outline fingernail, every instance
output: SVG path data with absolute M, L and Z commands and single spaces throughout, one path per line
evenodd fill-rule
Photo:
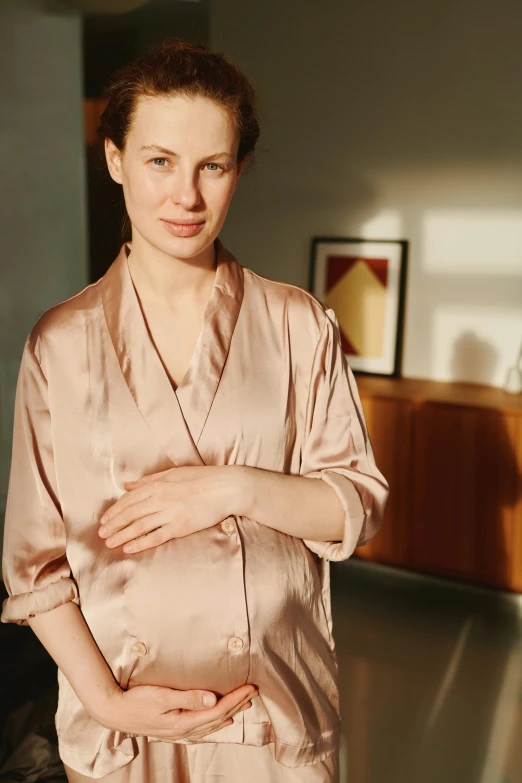
M 131 543 L 127 544 L 123 548 L 126 553 L 135 551 L 134 550 L 134 545 Z
M 107 516 L 105 515 L 103 515 L 100 521 L 101 521 L 102 524 L 106 523 L 108 520 Z
M 211 694 L 207 694 L 203 696 L 203 702 L 204 706 L 209 707 L 214 706 L 216 702 L 216 698 L 215 695 Z
M 103 537 L 105 537 L 107 534 L 107 528 L 106 528 L 102 526 L 99 530 L 99 535 Z
M 115 542 L 113 537 L 109 537 L 106 542 L 107 546 L 113 546 Z

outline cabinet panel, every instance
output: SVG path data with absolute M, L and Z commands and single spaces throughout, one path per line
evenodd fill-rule
M 390 483 L 390 497 L 382 530 L 368 546 L 355 550 L 359 557 L 468 581 L 522 592 L 522 395 L 508 395 L 500 389 L 472 384 L 445 383 L 414 379 L 387 379 L 361 375 L 357 380 L 378 465 Z
M 517 416 L 491 410 L 427 402 L 420 405 L 417 414 L 413 468 L 414 486 L 412 532 L 412 567 L 505 588 L 511 587 L 517 473 L 515 451 Z
M 365 546 L 357 549 L 355 553 L 358 557 L 403 567 L 409 564 L 410 556 L 410 539 L 411 495 L 412 495 L 410 466 L 412 458 L 413 420 L 414 406 L 410 401 L 372 397 L 368 397 L 363 394 L 361 399 L 377 465 L 391 486 L 390 494 L 385 513 L 383 527 L 374 540 Z
M 520 416 L 501 414 L 490 411 L 481 418 L 480 443 L 477 456 L 478 469 L 477 480 L 479 503 L 475 541 L 476 573 L 479 581 L 513 590 L 517 502 L 518 497 L 517 434 Z
M 512 554 L 511 587 L 514 590 L 522 593 L 522 416 L 517 417 L 513 416 L 511 420 L 510 433 L 511 437 L 513 460 L 513 468 L 515 472 L 513 479 L 513 484 L 515 488 L 513 493 L 511 510 L 513 535 L 512 540 L 513 549 Z

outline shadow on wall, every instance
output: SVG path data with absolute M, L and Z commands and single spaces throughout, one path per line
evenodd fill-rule
M 510 205 L 502 208 L 493 202 L 499 199 L 499 191 L 509 190 L 509 179 L 500 177 L 490 191 L 479 184 L 482 180 L 479 165 L 476 170 L 462 174 L 460 189 L 466 191 L 466 206 L 462 204 L 461 198 L 442 193 L 434 183 L 432 196 L 426 192 L 430 171 L 419 172 L 419 200 L 423 202 L 423 208 L 395 204 L 402 226 L 402 232 L 411 242 L 404 352 L 404 374 L 410 376 L 502 386 L 505 382 L 507 370 L 513 363 L 522 332 L 522 258 L 518 260 L 519 248 L 522 244 L 522 197 L 517 205 L 514 195 L 504 193 L 503 198 L 510 198 Z M 490 254 L 485 251 L 475 257 L 465 243 L 473 244 L 473 229 L 481 221 L 491 224 L 491 233 L 488 239 Z M 451 213 L 455 216 L 434 235 L 430 227 L 433 214 Z M 515 227 L 510 236 L 502 236 L 502 216 L 507 214 Z M 522 188 L 522 161 L 519 170 L 514 175 Z M 448 192 L 458 177 L 448 174 Z M 379 227 L 379 209 L 372 223 Z M 457 242 L 451 235 L 451 231 L 461 233 Z M 437 242 L 437 248 L 430 247 L 430 242 Z M 484 205 L 488 199 L 492 202 L 488 208 Z M 431 172 L 436 183 L 437 173 Z
M 478 383 L 488 384 L 495 375 L 496 367 L 498 363 L 498 352 L 492 344 L 485 340 L 480 338 L 473 331 L 466 331 L 454 342 L 450 366 L 451 376 L 456 381 L 466 381 L 472 377 Z

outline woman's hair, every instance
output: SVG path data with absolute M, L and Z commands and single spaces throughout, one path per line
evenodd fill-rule
M 156 97 L 160 96 L 183 95 L 189 97 L 200 96 L 210 99 L 230 112 L 240 133 L 240 141 L 238 151 L 238 163 L 253 154 L 259 134 L 259 127 L 255 109 L 256 97 L 254 89 L 248 78 L 223 54 L 208 51 L 205 47 L 174 38 L 166 40 L 135 61 L 117 71 L 105 92 L 107 104 L 101 116 L 98 134 L 101 140 L 109 138 L 120 151 L 124 150 L 128 133 L 137 107 L 138 99 L 142 96 Z

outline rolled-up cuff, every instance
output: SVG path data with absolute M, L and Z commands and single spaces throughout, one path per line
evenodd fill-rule
M 344 522 L 343 539 L 339 542 L 323 542 L 304 539 L 304 542 L 309 549 L 322 558 L 333 561 L 339 561 L 347 559 L 352 555 L 359 542 L 365 521 L 366 515 L 361 497 L 353 483 L 343 474 L 329 470 L 324 470 L 305 474 L 309 478 L 319 478 L 329 485 L 335 492 L 340 502 L 344 512 Z
M 19 625 L 28 625 L 27 619 L 38 614 L 44 613 L 70 601 L 80 604 L 77 586 L 73 580 L 67 577 L 63 577 L 57 581 L 49 584 L 42 588 L 26 593 L 11 596 L 4 600 L 0 620 L 4 623 L 15 623 Z

